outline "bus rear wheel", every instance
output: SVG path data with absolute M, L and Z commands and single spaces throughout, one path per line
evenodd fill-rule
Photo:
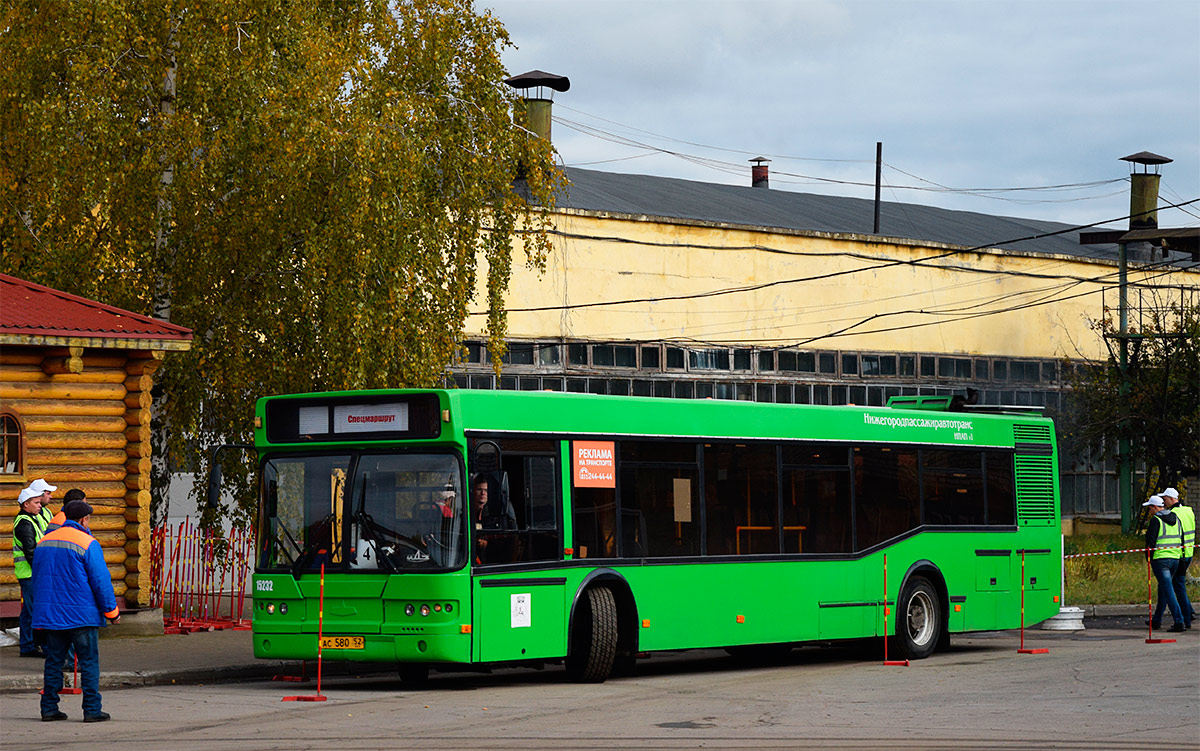
M 898 645 L 903 656 L 909 659 L 923 659 L 932 654 L 942 639 L 944 623 L 940 599 L 936 591 L 928 579 L 918 576 L 912 578 L 905 586 L 898 601 L 896 619 L 896 635 Z
M 592 587 L 586 591 L 579 604 L 572 623 L 571 646 L 566 661 L 567 672 L 572 679 L 578 682 L 599 683 L 607 679 L 613 670 L 618 640 L 618 622 L 616 602 L 611 590 L 606 587 Z

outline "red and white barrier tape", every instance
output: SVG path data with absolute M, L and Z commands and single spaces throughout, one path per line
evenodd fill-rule
M 1140 549 L 1133 549 L 1076 554 L 1062 556 L 1066 559 L 1095 556 L 1114 555 L 1128 553 L 1145 553 L 1152 549 L 1144 548 Z M 1153 549 L 1163 549 L 1181 548 L 1186 546 L 1180 545 L 1157 546 Z

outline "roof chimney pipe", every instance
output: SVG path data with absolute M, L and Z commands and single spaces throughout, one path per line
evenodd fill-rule
M 767 163 L 771 160 L 763 157 L 757 157 L 749 160 L 752 164 L 752 187 L 757 188 L 769 188 L 769 170 Z
M 1129 230 L 1150 229 L 1157 229 L 1157 207 L 1160 180 L 1159 167 L 1174 160 L 1163 156 L 1144 151 L 1121 158 L 1131 164 L 1131 193 Z M 1142 171 L 1138 172 L 1137 167 L 1140 163 Z M 1151 166 L 1155 167 L 1152 174 L 1149 170 Z
M 528 127 L 535 134 L 547 140 L 551 140 L 552 109 L 552 91 L 564 92 L 569 89 L 570 83 L 567 77 L 534 70 L 506 79 L 505 83 L 520 92 L 525 103 Z

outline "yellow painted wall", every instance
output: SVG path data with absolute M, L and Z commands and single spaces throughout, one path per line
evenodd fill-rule
M 1104 314 L 1102 305 L 1116 306 L 1117 263 L 1046 254 L 995 251 L 960 253 L 954 247 L 877 238 L 723 226 L 709 223 L 599 215 L 589 212 L 557 211 L 553 248 L 542 276 L 517 261 L 507 301 L 508 309 L 586 304 L 599 301 L 657 299 L 624 305 L 534 312 L 509 312 L 510 338 L 618 340 L 675 340 L 687 344 L 794 346 L 801 348 L 955 353 L 1038 358 L 1103 356 L 1103 344 L 1087 325 Z M 1164 278 L 1159 268 L 1151 282 L 1200 288 L 1200 272 L 1176 271 Z M 761 285 L 771 286 L 724 295 L 677 300 L 662 298 Z M 483 334 L 484 316 L 470 316 L 466 334 L 474 338 Z M 1033 274 L 1038 276 L 972 273 L 969 269 Z M 1131 284 L 1150 277 L 1132 266 Z M 979 316 L 974 314 L 1024 306 L 1021 310 Z M 480 288 L 473 311 L 482 311 Z M 849 327 L 845 335 L 828 336 Z

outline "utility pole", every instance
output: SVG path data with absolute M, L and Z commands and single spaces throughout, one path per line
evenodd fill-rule
M 882 142 L 877 142 L 876 147 L 876 173 L 875 188 L 874 215 L 873 234 L 879 235 L 880 230 L 880 209 L 881 187 L 882 146 Z

